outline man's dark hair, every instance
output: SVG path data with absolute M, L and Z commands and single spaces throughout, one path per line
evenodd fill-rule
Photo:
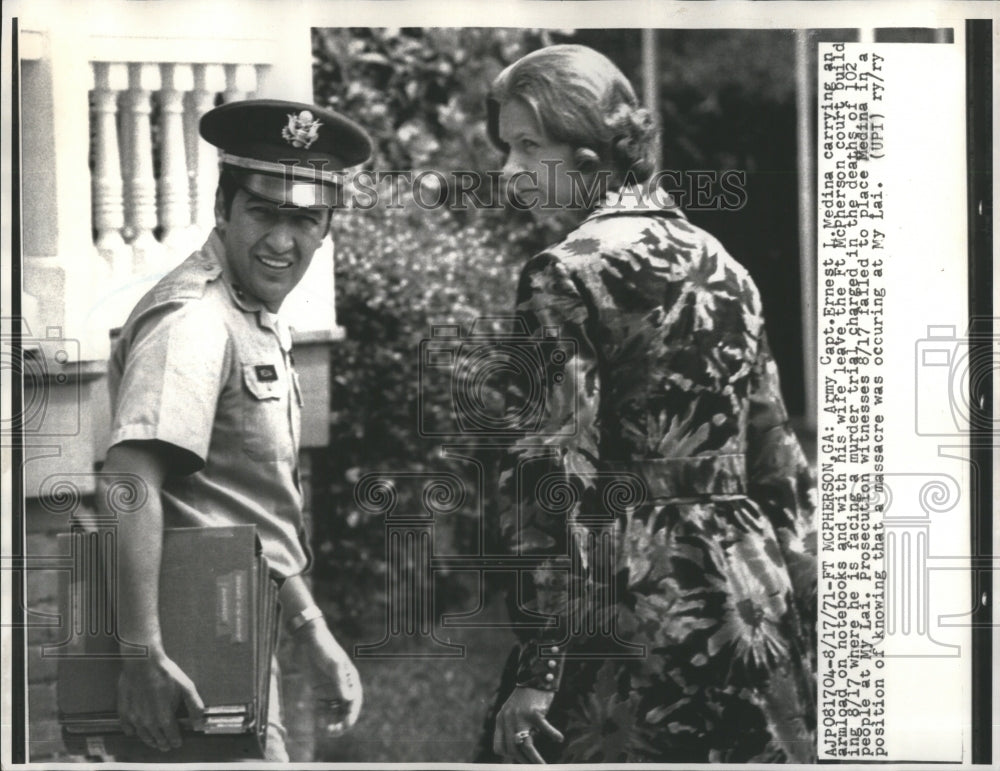
M 230 215 L 233 201 L 237 192 L 241 186 L 239 181 L 235 174 L 227 168 L 223 168 L 220 173 L 218 187 L 222 191 L 224 214 L 227 220 Z

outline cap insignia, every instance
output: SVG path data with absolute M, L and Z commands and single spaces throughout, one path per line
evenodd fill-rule
M 306 109 L 296 114 L 288 114 L 288 125 L 282 129 L 282 136 L 292 147 L 307 149 L 318 139 L 318 132 L 322 124 L 319 120 L 315 120 L 312 113 Z

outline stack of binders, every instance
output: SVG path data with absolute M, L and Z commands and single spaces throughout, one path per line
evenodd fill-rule
M 206 707 L 203 724 L 196 727 L 181 715 L 183 747 L 163 753 L 148 748 L 136 738 L 123 735 L 117 713 L 117 681 L 124 657 L 143 657 L 144 650 L 118 638 L 114 621 L 114 597 L 118 570 L 113 527 L 95 531 L 79 529 L 62 536 L 64 553 L 72 554 L 74 569 L 64 576 L 60 600 L 62 623 L 67 640 L 42 652 L 58 659 L 58 715 L 68 750 L 88 756 L 182 762 L 262 758 L 265 748 L 271 663 L 276 643 L 278 624 L 277 585 L 271 577 L 252 525 L 165 529 L 160 582 L 160 622 L 166 653 L 193 681 Z

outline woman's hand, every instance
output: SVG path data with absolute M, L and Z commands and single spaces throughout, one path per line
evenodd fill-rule
M 554 692 L 525 687 L 516 687 L 497 715 L 493 744 L 493 749 L 496 754 L 515 762 L 524 763 L 546 763 L 534 745 L 532 736 L 540 731 L 556 742 L 562 742 L 564 737 L 558 730 L 547 721 L 546 715 L 554 697 Z

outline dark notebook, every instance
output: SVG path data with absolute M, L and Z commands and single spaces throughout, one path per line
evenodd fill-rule
M 278 632 L 277 586 L 271 578 L 252 525 L 165 529 L 160 580 L 160 623 L 167 655 L 192 679 L 206 707 L 204 726 L 196 730 L 182 718 L 183 748 L 154 756 L 165 762 L 186 762 L 203 757 L 262 757 L 266 736 L 270 667 Z M 136 739 L 122 735 L 117 713 L 116 691 L 122 656 L 141 656 L 143 651 L 116 638 L 114 619 L 114 589 L 117 570 L 113 531 L 78 531 L 60 536 L 63 553 L 73 554 L 74 571 L 64 574 L 60 594 L 61 616 L 68 639 L 43 653 L 58 658 L 58 715 L 69 750 L 88 755 L 140 754 L 149 751 Z

